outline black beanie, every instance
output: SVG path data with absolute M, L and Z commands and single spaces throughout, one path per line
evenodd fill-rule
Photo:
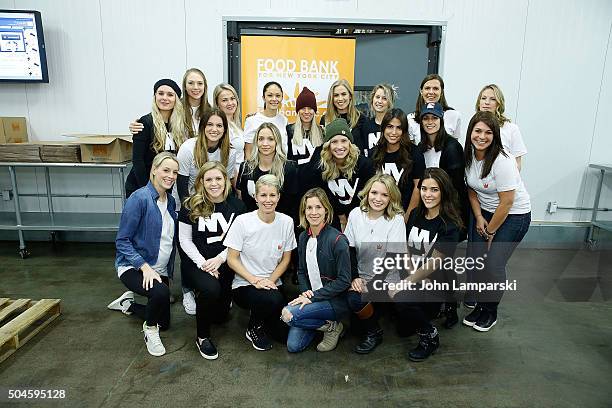
M 181 98 L 182 93 L 180 88 L 176 82 L 170 79 L 165 78 L 167 79 L 161 79 L 156 82 L 153 88 L 154 92 L 154 94 L 157 92 L 158 88 L 164 85 L 168 86 L 173 89 L 178 97 L 179 98 Z

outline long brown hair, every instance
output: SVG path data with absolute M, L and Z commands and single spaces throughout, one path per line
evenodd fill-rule
M 448 175 L 443 169 L 437 168 L 426 168 L 424 174 L 417 185 L 420 192 L 423 181 L 427 179 L 433 179 L 438 185 L 441 195 L 439 215 L 445 224 L 450 221 L 455 224 L 457 228 L 462 229 L 464 225 L 460 215 L 460 209 L 458 193 L 454 187 Z M 416 208 L 417 214 L 424 217 L 427 215 L 428 211 L 421 198 Z
M 209 119 L 213 116 L 217 116 L 221 118 L 224 128 L 223 134 L 218 143 L 218 148 L 220 149 L 221 163 L 226 167 L 228 166 L 230 146 L 230 142 L 228 124 L 226 114 L 216 107 L 205 112 L 201 119 L 197 139 L 195 144 L 194 153 L 195 164 L 199 168 L 208 161 L 208 142 L 205 133 L 206 125 Z
M 425 103 L 420 91 L 422 90 L 426 82 L 433 80 L 437 80 L 440 84 L 441 91 L 440 100 L 438 101 L 442 106 L 445 111 L 449 110 L 453 110 L 453 108 L 449 106 L 446 100 L 444 90 L 445 85 L 443 80 L 440 75 L 436 74 L 428 74 L 422 81 L 420 85 L 415 107 L 415 121 L 420 122 L 420 114 L 422 107 Z
M 381 171 L 384 163 L 384 158 L 387 151 L 388 142 L 384 136 L 384 132 L 386 128 L 393 119 L 398 119 L 400 122 L 400 127 L 402 131 L 402 135 L 400 138 L 399 158 L 397 163 L 404 171 L 398 182 L 400 189 L 406 188 L 407 183 L 409 182 L 408 178 L 412 170 L 413 163 L 410 146 L 412 143 L 408 136 L 408 122 L 406 114 L 400 108 L 394 108 L 386 112 L 381 123 L 381 136 L 377 145 L 377 149 L 372 159 L 376 171 Z
M 200 103 L 196 111 L 196 116 L 201 119 L 206 111 L 210 109 L 211 107 L 208 100 L 208 87 L 207 80 L 203 72 L 197 68 L 190 68 L 184 74 L 182 82 L 182 93 L 183 97 L 181 98 L 184 108 L 184 113 L 185 125 L 190 135 L 196 136 L 193 129 L 193 121 L 191 107 L 189 103 L 189 96 L 186 90 L 187 80 L 188 74 L 195 73 L 199 75 L 203 78 L 203 83 L 204 87 L 200 101 Z
M 503 148 L 500 133 L 499 123 L 496 117 L 492 112 L 484 111 L 478 111 L 471 119 L 469 123 L 466 136 L 465 151 L 465 165 L 466 171 L 473 163 L 474 150 L 471 138 L 472 131 L 477 123 L 482 122 L 492 130 L 493 134 L 493 139 L 491 144 L 486 150 L 484 159 L 484 163 L 480 177 L 481 179 L 486 177 L 490 173 L 492 166 L 499 154 L 501 154 L 508 157 Z

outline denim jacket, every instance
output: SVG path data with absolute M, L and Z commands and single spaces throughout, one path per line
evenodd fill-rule
M 157 202 L 159 195 L 150 181 L 147 185 L 135 191 L 127 200 L 121 216 L 118 232 L 116 238 L 116 256 L 115 267 L 124 266 L 129 266 L 139 270 L 145 262 L 152 266 L 157 262 L 162 228 L 162 217 Z M 176 227 L 177 219 L 174 199 L 168 192 L 167 197 L 167 209 Z M 169 279 L 173 277 L 174 261 L 176 246 L 173 247 L 167 267 Z M 175 242 L 177 237 L 175 232 L 174 238 Z

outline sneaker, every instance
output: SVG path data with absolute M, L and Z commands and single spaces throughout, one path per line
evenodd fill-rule
M 317 346 L 317 350 L 321 352 L 333 351 L 336 347 L 339 339 L 344 331 L 344 327 L 342 322 L 330 321 L 316 330 L 324 331 L 324 335 L 322 340 Z
M 131 291 L 125 291 L 121 296 L 107 305 L 107 309 L 120 311 L 126 315 L 130 315 L 133 313 L 127 309 L 134 303 L 134 293 Z
M 183 293 L 183 304 L 185 311 L 188 315 L 195 315 L 196 313 L 196 305 L 195 296 L 193 291 L 188 291 L 190 292 Z
M 473 326 L 474 329 L 481 332 L 486 332 L 490 330 L 497 322 L 497 312 L 486 311 L 484 310 L 478 318 Z
M 146 320 L 143 324 L 144 339 L 149 353 L 154 356 L 163 356 L 166 352 L 165 348 L 161 341 L 159 334 L 159 326 L 146 326 Z
M 200 339 L 196 339 L 196 345 L 200 353 L 205 359 L 210 360 L 214 360 L 218 358 L 218 352 L 216 347 L 210 339 L 211 338 L 205 338 L 200 341 Z
M 272 349 L 272 344 L 265 333 L 262 326 L 252 328 L 248 328 L 245 334 L 246 338 L 251 342 L 253 347 L 257 350 L 262 351 L 266 351 Z
M 367 354 L 373 351 L 378 345 L 382 343 L 383 339 L 383 330 L 379 328 L 368 332 L 365 337 L 363 341 L 354 348 L 354 351 L 359 354 Z
M 480 316 L 483 310 L 481 306 L 476 306 L 469 314 L 465 316 L 462 322 L 465 326 L 473 327 L 476 322 Z
M 408 357 L 411 361 L 418 362 L 423 361 L 431 355 L 435 353 L 439 346 L 439 337 L 436 329 L 434 327 L 433 332 L 429 333 L 419 333 L 419 343 L 416 348 L 409 352 Z

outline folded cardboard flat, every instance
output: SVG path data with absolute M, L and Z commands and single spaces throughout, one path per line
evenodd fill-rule
M 121 163 L 132 160 L 132 136 L 120 135 L 71 135 L 78 138 L 74 143 L 80 144 L 81 156 L 81 160 L 85 163 L 89 162 L 100 163 Z
M 11 143 L 9 144 L 0 144 L 0 162 L 41 162 L 40 151 L 40 145 L 28 143 Z
M 70 141 L 37 141 L 39 142 L 32 142 L 40 146 L 40 157 L 43 162 L 54 163 L 77 163 L 81 162 L 81 156 L 80 145 Z
M 28 143 L 28 138 L 26 121 L 26 117 L 0 117 L 0 143 Z

